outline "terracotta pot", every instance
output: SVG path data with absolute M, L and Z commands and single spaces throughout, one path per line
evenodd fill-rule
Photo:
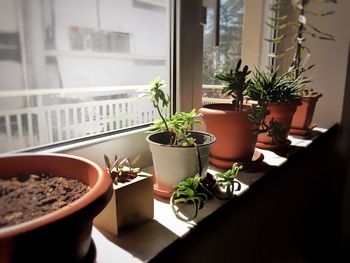
M 158 133 L 152 134 L 145 139 L 148 141 L 152 155 L 155 174 L 154 194 L 163 198 L 170 198 L 175 186 L 180 182 L 191 176 L 193 176 L 199 172 L 199 164 L 197 151 L 195 147 L 185 147 L 168 145 L 170 138 L 170 134 L 166 132 L 162 132 Z M 215 141 L 215 137 L 213 135 L 201 132 L 191 132 L 192 137 L 196 138 L 198 148 L 200 155 L 200 163 L 202 168 L 202 172 L 201 176 L 205 176 L 207 172 L 208 166 L 209 152 L 210 148 Z
M 200 109 L 199 112 L 203 114 L 203 118 L 208 132 L 212 134 L 217 138 L 216 143 L 212 146 L 210 154 L 210 163 L 216 166 L 226 168 L 230 168 L 234 162 L 251 161 L 254 154 L 257 137 L 256 133 L 254 132 L 255 128 L 252 122 L 248 120 L 249 110 L 239 111 L 234 111 L 232 104 L 209 104 Z
M 285 133 L 281 135 L 281 140 L 278 145 L 272 144 L 272 138 L 265 133 L 259 134 L 257 141 L 257 147 L 264 149 L 272 150 L 282 148 L 286 146 L 289 146 L 290 142 L 287 138 L 289 130 L 290 129 L 294 113 L 295 113 L 297 106 L 301 104 L 300 100 L 295 102 L 283 103 L 269 103 L 268 106 L 269 114 L 265 118 L 265 123 L 268 125 L 272 118 L 277 121 L 281 123 L 284 128 L 286 128 Z
M 59 176 L 78 179 L 90 186 L 90 191 L 79 199 L 68 205 L 46 215 L 16 225 L 0 228 L 0 262 L 83 262 L 90 255 L 94 247 L 91 237 L 92 225 L 93 218 L 104 208 L 110 199 L 112 194 L 112 189 L 110 177 L 105 170 L 96 164 L 86 159 L 68 155 L 58 154 L 22 154 L 18 155 L 5 156 L 0 158 L 0 172 L 1 176 L 12 177 L 22 174 L 41 173 L 51 173 L 56 176 Z
M 323 95 L 320 93 L 316 94 L 318 95 L 307 97 L 303 97 L 302 99 L 302 103 L 301 105 L 297 107 L 296 113 L 294 115 L 291 126 L 290 134 L 301 135 L 307 135 L 315 125 L 312 124 L 312 121 L 317 101 Z

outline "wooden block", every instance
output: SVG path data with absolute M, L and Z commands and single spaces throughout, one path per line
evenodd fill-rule
M 152 175 L 142 172 L 141 171 L 140 175 L 130 182 L 124 183 L 118 183 L 118 186 L 113 185 L 114 190 L 112 198 L 105 208 L 94 220 L 94 225 L 114 235 L 118 235 L 119 229 L 134 227 L 152 219 L 154 215 L 154 207 L 153 180 Z

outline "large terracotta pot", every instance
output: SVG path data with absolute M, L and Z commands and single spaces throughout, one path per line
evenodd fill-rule
M 234 111 L 232 104 L 209 104 L 200 109 L 199 112 L 203 114 L 203 118 L 208 132 L 212 134 L 217 138 L 216 143 L 212 146 L 210 154 L 210 163 L 216 166 L 224 168 L 230 168 L 234 162 L 246 162 L 251 161 L 254 154 L 257 137 L 253 123 L 248 119 L 249 110 L 239 111 Z
M 175 185 L 189 177 L 193 176 L 198 173 L 201 165 L 202 171 L 201 176 L 206 176 L 208 167 L 209 152 L 210 148 L 215 141 L 215 137 L 210 134 L 202 132 L 191 132 L 191 136 L 196 139 L 196 141 L 200 157 L 200 162 L 199 164 L 197 149 L 193 147 L 172 146 L 168 144 L 170 140 L 170 134 L 166 132 L 161 132 L 149 135 L 146 139 L 148 141 L 152 155 L 155 174 L 154 194 L 163 198 L 170 198 Z
M 302 100 L 302 105 L 298 106 L 293 118 L 290 131 L 290 134 L 296 135 L 300 135 L 304 136 L 308 134 L 308 133 L 316 126 L 312 124 L 312 121 L 317 101 L 322 95 L 321 93 L 317 93 L 315 96 L 303 97 Z
M 280 142 L 277 144 L 272 144 L 272 138 L 265 133 L 259 134 L 257 141 L 257 147 L 264 149 L 275 150 L 289 146 L 290 142 L 287 137 L 288 137 L 288 133 L 292 122 L 293 116 L 296 110 L 297 106 L 302 103 L 299 101 L 293 101 L 295 102 L 283 103 L 269 103 L 268 106 L 269 115 L 265 116 L 265 124 L 269 124 L 272 118 L 277 121 L 280 122 L 285 129 L 285 133 L 280 136 Z
M 93 218 L 104 208 L 110 199 L 112 194 L 111 179 L 105 170 L 96 164 L 86 159 L 62 154 L 22 154 L 18 155 L 5 156 L 0 158 L 0 172 L 1 176 L 12 177 L 22 174 L 27 175 L 33 173 L 52 173 L 53 175 L 77 179 L 90 186 L 90 191 L 82 197 L 70 204 L 46 215 L 16 225 L 0 228 L 0 262 L 85 262 L 87 258 L 94 254 L 92 251 L 94 247 L 91 237 L 92 225 Z

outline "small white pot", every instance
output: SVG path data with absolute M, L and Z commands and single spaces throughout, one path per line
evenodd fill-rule
M 175 185 L 189 177 L 193 176 L 198 173 L 200 169 L 196 147 L 185 147 L 168 145 L 170 138 L 170 134 L 166 132 L 161 132 L 149 135 L 146 139 L 149 143 L 153 161 L 156 182 L 154 186 L 155 194 L 162 197 L 169 198 L 174 189 Z M 206 175 L 208 167 L 209 154 L 211 145 L 215 142 L 215 137 L 210 134 L 202 132 L 191 132 L 192 137 L 196 138 L 196 141 L 200 156 L 202 171 L 201 175 L 202 177 Z

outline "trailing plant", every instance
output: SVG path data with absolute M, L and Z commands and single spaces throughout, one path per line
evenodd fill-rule
M 106 166 L 107 171 L 110 175 L 113 183 L 117 185 L 119 181 L 120 182 L 122 183 L 129 182 L 137 177 L 140 171 L 139 168 L 132 168 L 133 165 L 137 163 L 141 156 L 142 155 L 138 155 L 131 161 L 127 158 L 123 158 L 116 156 L 115 154 L 113 163 L 112 163 L 107 155 L 104 155 L 104 159 Z
M 171 136 L 169 144 L 176 146 L 195 146 L 196 144 L 195 139 L 191 137 L 191 132 L 194 124 L 198 124 L 202 123 L 196 118 L 201 115 L 197 113 L 195 109 L 188 113 L 182 112 L 176 113 L 170 117 L 164 117 L 161 112 L 160 108 L 166 109 L 170 102 L 170 97 L 161 90 L 165 82 L 156 77 L 151 83 L 151 90 L 150 94 L 153 105 L 157 110 L 161 118 L 154 121 L 152 132 L 161 131 L 165 131 L 170 132 Z
M 195 212 L 193 217 L 185 220 L 187 221 L 191 220 L 197 217 L 199 211 L 204 205 L 207 202 L 208 198 L 206 194 L 200 191 L 201 182 L 201 178 L 198 173 L 195 176 L 187 178 L 186 180 L 182 181 L 175 186 L 175 190 L 172 194 L 171 199 L 172 207 L 175 214 L 179 219 L 184 220 L 184 218 L 180 217 L 174 209 L 173 205 L 176 204 L 183 203 L 188 204 L 186 203 L 194 204 L 195 208 Z
M 318 17 L 322 17 L 334 14 L 334 11 L 320 12 L 314 12 L 310 11 L 306 8 L 309 3 L 337 3 L 337 0 L 275 0 L 271 7 L 272 12 L 274 15 L 268 18 L 267 25 L 274 30 L 275 34 L 273 38 L 264 39 L 276 45 L 274 49 L 279 51 L 277 52 L 273 52 L 268 56 L 272 58 L 272 64 L 274 64 L 275 60 L 284 56 L 286 52 L 294 51 L 293 59 L 289 69 L 292 70 L 295 78 L 297 78 L 306 71 L 314 67 L 314 65 L 308 66 L 306 65 L 311 54 L 310 50 L 305 43 L 306 42 L 305 35 L 310 36 L 317 39 L 334 41 L 334 37 L 330 34 L 323 31 L 314 25 L 310 23 L 310 20 L 307 15 Z M 281 44 L 284 40 L 292 37 L 292 45 L 289 47 L 281 51 L 277 47 L 277 45 Z M 286 10 L 290 8 L 290 4 L 293 6 L 295 14 L 295 21 L 289 21 L 287 15 L 284 14 Z M 286 32 L 288 28 L 290 32 Z
M 241 190 L 241 186 L 240 182 L 234 180 L 237 176 L 239 172 L 239 171 L 244 167 L 240 165 L 240 166 L 236 163 L 235 162 L 232 166 L 232 168 L 223 173 L 216 173 L 215 175 L 218 179 L 217 178 L 217 183 L 222 186 L 225 187 L 226 193 L 229 197 L 233 195 L 234 189 L 234 184 L 237 184 L 238 186 L 236 190 L 237 191 Z

